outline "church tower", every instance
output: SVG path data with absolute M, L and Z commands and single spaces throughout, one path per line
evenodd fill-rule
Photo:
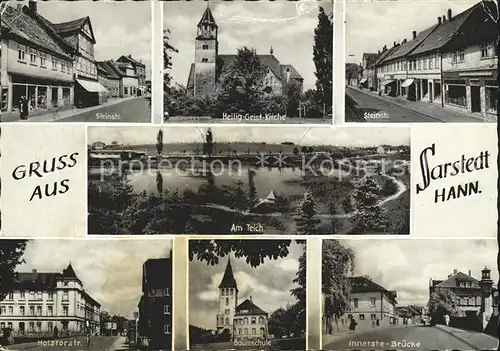
M 238 290 L 236 280 L 235 280 L 231 264 L 230 257 L 229 259 L 222 280 L 219 286 L 219 310 L 217 316 L 217 329 L 220 333 L 227 328 L 233 336 L 234 328 L 233 321 L 237 304 L 238 306 Z
M 194 65 L 195 69 L 194 76 L 194 96 L 204 96 L 211 95 L 215 92 L 216 76 L 216 66 L 218 51 L 218 28 L 209 6 L 208 5 L 202 17 L 197 26 L 197 35 L 195 41 L 195 61 Z

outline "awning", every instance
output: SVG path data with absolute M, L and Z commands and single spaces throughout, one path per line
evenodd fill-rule
M 89 92 L 108 92 L 108 90 L 98 82 L 89 81 L 77 79 L 76 80 L 83 88 Z
M 403 88 L 409 87 L 412 83 L 413 85 L 414 79 L 406 79 L 401 85 L 401 87 L 405 87 Z
M 384 86 L 392 83 L 396 80 L 388 80 L 386 81 L 381 83 L 382 86 Z
M 362 84 L 366 82 L 367 80 L 368 79 L 364 78 L 360 81 L 360 84 Z

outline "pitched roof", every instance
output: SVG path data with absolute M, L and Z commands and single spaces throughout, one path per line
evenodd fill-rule
M 213 15 L 208 5 L 198 24 L 198 26 L 202 24 L 211 24 L 217 26 Z
M 253 303 L 250 299 L 246 299 L 246 300 L 236 307 L 235 314 L 236 315 L 269 315 L 264 311 Z
M 219 288 L 236 288 L 237 290 L 237 283 L 234 277 L 230 259 L 229 257 L 228 262 L 223 277 L 220 284 L 219 283 Z
M 416 48 L 435 30 L 438 25 L 436 24 L 420 32 L 416 37 L 416 38 L 401 44 L 398 50 L 392 52 L 383 59 L 384 62 L 400 58 L 409 54 Z
M 442 22 L 428 37 L 410 54 L 410 56 L 425 53 L 431 51 L 437 50 L 441 48 L 449 42 L 455 36 L 467 19 L 471 14 L 480 4 L 480 2 L 461 13 L 451 18 L 451 20 Z
M 111 66 L 109 62 L 107 61 L 97 61 L 98 67 L 99 67 L 106 71 L 107 75 L 108 73 L 109 78 L 117 79 L 121 78 L 120 77 Z
M 263 55 L 257 55 L 262 65 L 266 66 L 278 79 L 282 80 L 286 80 L 287 69 L 289 69 L 291 74 L 290 78 L 298 79 L 302 79 L 302 78 L 292 65 L 282 65 L 278 59 L 274 55 L 270 54 L 265 54 Z M 218 55 L 218 57 L 221 61 L 222 65 L 221 69 L 223 70 L 230 66 L 237 56 L 238 55 Z
M 53 23 L 54 28 L 55 28 L 58 33 L 65 33 L 69 32 L 78 31 L 84 26 L 86 22 L 91 20 L 90 19 L 88 15 L 84 17 L 70 21 L 58 23 Z
M 80 281 L 70 263 L 66 269 L 64 269 L 62 273 L 52 272 L 37 272 L 35 269 L 31 272 L 21 272 L 17 273 L 17 278 L 16 285 L 18 289 L 20 288 L 28 290 L 35 290 L 39 291 L 56 289 L 57 285 L 57 281 L 66 278 L 71 278 Z
M 368 65 L 375 62 L 376 58 L 378 57 L 378 53 L 364 53 L 362 58 L 367 60 Z
M 39 14 L 31 10 L 26 6 L 18 9 L 8 5 L 1 19 L 2 25 L 2 29 L 11 33 L 53 53 L 55 53 L 67 58 L 71 58 L 71 47 L 66 41 L 55 32 L 49 21 Z
M 66 278 L 73 278 L 78 279 L 74 270 L 71 264 L 70 262 L 67 268 L 63 270 L 62 276 Z
M 351 293 L 377 292 L 381 292 L 383 293 L 392 300 L 395 301 L 397 295 L 395 291 L 390 291 L 386 289 L 380 285 L 372 281 L 370 278 L 362 276 L 355 277 L 349 277 L 349 282 L 351 286 Z
M 129 62 L 133 64 L 134 66 L 138 66 L 145 67 L 145 64 L 135 59 L 130 55 L 126 56 L 127 55 L 121 55 L 116 61 L 120 62 L 120 61 L 124 60 Z
M 401 47 L 399 46 L 393 46 L 393 47 L 388 49 L 380 54 L 374 64 L 375 65 L 377 66 L 384 62 L 384 60 L 387 56 L 396 51 Z
M 474 288 L 478 289 L 480 288 L 479 281 L 472 277 L 462 272 L 457 272 L 457 273 L 453 275 L 445 280 L 441 281 L 437 281 L 435 282 L 440 282 L 432 285 L 436 288 L 455 288 L 459 287 L 459 282 L 464 281 L 468 281 L 472 283 L 470 288 Z

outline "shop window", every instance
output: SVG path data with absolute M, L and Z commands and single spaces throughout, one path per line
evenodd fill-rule
M 498 93 L 498 88 L 489 87 L 485 87 L 486 103 L 486 112 L 489 113 L 497 114 L 498 106 L 497 107 L 498 99 L 497 100 Z
M 465 85 L 461 86 L 462 85 L 449 85 L 445 93 L 445 101 L 447 104 L 456 105 L 461 107 L 465 107 L 467 106 L 466 97 L 466 89 Z
M 8 105 L 7 107 L 8 101 L 8 88 L 2 88 L 1 91 L 0 109 L 2 111 L 7 111 Z

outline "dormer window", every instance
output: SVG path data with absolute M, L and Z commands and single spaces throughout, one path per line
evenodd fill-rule
M 209 48 L 209 46 L 207 45 L 203 45 L 202 48 L 204 50 L 208 50 Z
M 208 61 L 208 59 L 206 58 L 202 58 L 202 63 L 207 63 Z

